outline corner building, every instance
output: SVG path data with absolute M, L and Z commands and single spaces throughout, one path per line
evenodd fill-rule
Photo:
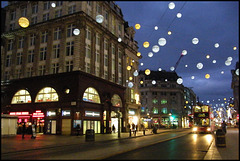
M 3 67 L 1 75 L 1 102 L 2 113 L 18 116 L 18 133 L 21 133 L 21 123 L 25 121 L 30 128 L 32 123 L 37 124 L 37 132 L 48 134 L 52 134 L 75 135 L 77 123 L 81 128 L 81 133 L 84 134 L 87 129 L 94 129 L 96 133 L 111 133 L 111 128 L 114 123 L 117 130 L 120 125 L 121 132 L 126 131 L 126 127 L 129 120 L 128 113 L 129 109 L 133 107 L 137 110 L 139 105 L 134 100 L 138 92 L 137 88 L 129 88 L 126 81 L 131 74 L 126 68 L 131 60 L 133 70 L 138 70 L 138 57 L 136 56 L 138 48 L 137 43 L 133 38 L 135 33 L 133 27 L 129 27 L 123 18 L 121 9 L 112 1 L 8 1 L 9 5 L 4 8 L 6 11 L 5 32 L 1 34 L 3 45 L 2 55 Z M 25 28 L 20 27 L 18 21 L 20 17 L 26 17 L 29 21 L 30 25 Z M 119 116 L 120 124 L 116 124 Z M 134 83 L 137 84 L 137 79 L 133 79 Z

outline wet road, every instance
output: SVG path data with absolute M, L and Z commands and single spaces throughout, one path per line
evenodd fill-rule
M 137 160 L 171 160 L 169 159 L 176 160 L 203 160 L 213 139 L 213 135 L 211 134 L 189 134 L 182 137 L 160 143 L 135 150 L 125 153 L 106 158 L 108 160 L 121 160 L 125 159 L 126 160 L 130 159 Z

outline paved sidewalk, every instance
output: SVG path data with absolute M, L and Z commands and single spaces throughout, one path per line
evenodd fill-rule
M 215 140 L 214 140 L 207 153 L 204 159 L 205 160 L 239 160 L 239 128 L 229 128 L 227 129 L 227 133 L 225 136 L 226 143 L 226 147 L 220 147 L 216 146 L 216 144 Z

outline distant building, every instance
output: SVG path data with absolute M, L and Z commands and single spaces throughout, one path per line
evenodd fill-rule
M 231 88 L 233 89 L 234 104 L 234 108 L 237 112 L 237 113 L 236 112 L 234 118 L 236 118 L 236 114 L 240 114 L 239 113 L 239 61 L 238 63 L 237 61 L 236 66 L 234 70 L 231 70 L 232 76 Z
M 189 127 L 189 122 L 190 118 L 189 118 L 188 114 L 192 114 L 191 113 L 192 104 L 195 104 L 196 100 L 196 96 L 192 90 L 185 87 L 181 84 L 176 83 L 179 77 L 176 72 L 156 71 L 151 71 L 150 75 L 145 75 L 144 71 L 140 71 L 139 79 L 140 83 L 139 88 L 141 94 L 140 99 L 141 97 L 141 116 L 142 122 L 148 129 L 155 125 L 160 126 L 169 127 L 173 125 L 173 124 L 180 128 L 185 127 Z
M 116 130 L 120 126 L 121 131 L 126 131 L 127 124 L 130 123 L 133 117 L 139 117 L 139 94 L 137 86 L 138 81 L 136 77 L 130 81 L 135 85 L 129 88 L 127 80 L 133 75 L 131 71 L 138 70 L 138 62 L 140 57 L 137 56 L 138 45 L 134 38 L 135 32 L 133 28 L 128 26 L 118 5 L 113 1 L 54 1 L 55 3 L 48 1 L 9 1 L 9 5 L 5 7 L 6 12 L 5 31 L 1 34 L 3 45 L 1 58 L 2 62 L 1 79 L 1 104 L 2 112 L 4 113 L 18 116 L 18 123 L 25 122 L 37 124 L 37 132 L 49 134 L 59 134 L 74 135 L 76 131 L 75 126 L 80 123 L 82 133 L 84 134 L 86 129 L 94 129 L 96 133 L 110 133 L 112 125 L 115 124 Z M 29 26 L 25 28 L 21 28 L 18 21 L 20 17 L 26 17 L 29 21 Z M 118 125 L 118 112 L 120 115 L 120 125 Z M 131 70 L 127 70 L 127 66 L 131 66 Z M 129 116 L 129 111 L 136 111 L 132 112 Z

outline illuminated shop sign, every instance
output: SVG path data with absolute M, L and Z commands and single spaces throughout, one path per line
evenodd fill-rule
M 44 117 L 44 113 L 41 112 L 41 110 L 36 110 L 36 112 L 32 114 L 32 117 L 38 117 L 36 118 Z
M 70 110 L 62 110 L 62 116 L 70 116 L 71 113 Z
M 10 115 L 29 115 L 29 112 L 10 112 Z
M 85 111 L 85 116 L 88 117 L 100 117 L 100 112 L 90 111 Z
M 129 110 L 129 114 L 131 115 L 135 115 L 135 111 L 133 110 Z
M 47 116 L 56 116 L 56 112 L 54 111 L 47 111 Z

